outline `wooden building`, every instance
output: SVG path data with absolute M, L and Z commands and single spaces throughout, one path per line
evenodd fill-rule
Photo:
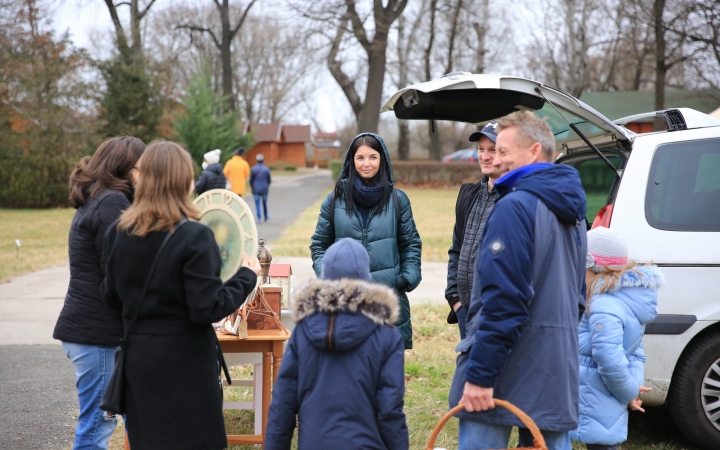
M 256 165 L 256 155 L 263 154 L 266 165 L 280 161 L 296 165 L 298 167 L 305 167 L 307 162 L 306 145 L 312 142 L 310 125 L 285 125 L 278 123 L 263 124 L 257 123 L 251 123 L 245 126 L 247 132 L 254 132 L 253 139 L 255 145 L 246 153 L 245 158 L 251 166 Z

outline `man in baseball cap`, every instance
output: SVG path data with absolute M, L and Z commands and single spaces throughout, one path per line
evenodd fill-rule
M 447 285 L 445 297 L 452 309 L 448 317 L 448 323 L 458 323 L 461 338 L 465 339 L 465 321 L 473 284 L 475 258 L 485 224 L 497 199 L 497 194 L 493 187 L 494 183 L 502 174 L 498 168 L 493 166 L 495 155 L 495 146 L 497 121 L 493 121 L 484 126 L 480 131 L 472 132 L 468 141 L 477 143 L 478 159 L 483 176 L 480 181 L 474 184 L 467 183 L 462 185 L 458 196 L 456 208 L 456 221 L 453 232 L 452 245 L 449 254 Z

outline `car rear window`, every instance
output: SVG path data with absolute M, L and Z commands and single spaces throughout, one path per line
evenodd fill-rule
M 579 154 L 563 158 L 560 162 L 573 166 L 578 170 L 586 196 L 587 204 L 587 209 L 586 220 L 588 224 L 592 223 L 599 210 L 606 206 L 608 197 L 615 181 L 617 175 L 593 152 L 587 151 Z M 615 150 L 602 148 L 603 153 L 617 169 L 623 164 L 620 156 L 616 156 L 612 153 L 617 153 Z
M 720 231 L 720 139 L 709 139 L 700 141 L 667 144 L 657 147 L 652 163 L 645 204 L 645 213 L 648 223 L 655 228 L 670 231 L 692 231 L 703 232 Z

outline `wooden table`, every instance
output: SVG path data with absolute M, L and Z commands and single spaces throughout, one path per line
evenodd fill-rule
M 264 440 L 271 397 L 271 384 L 277 377 L 282 359 L 283 351 L 283 343 L 289 339 L 290 334 L 280 330 L 249 330 L 247 339 L 239 339 L 235 336 L 222 334 L 217 334 L 223 353 L 263 353 L 262 392 L 262 435 L 227 435 L 228 445 L 239 444 L 264 444 Z M 125 449 L 130 450 L 126 435 L 125 444 Z
M 235 336 L 222 334 L 217 334 L 223 353 L 263 353 L 262 376 L 262 435 L 227 435 L 228 445 L 237 444 L 263 444 L 264 440 L 271 397 L 271 381 L 276 379 L 282 359 L 284 341 L 289 340 L 290 334 L 280 330 L 248 330 L 248 337 L 244 339 L 239 339 Z

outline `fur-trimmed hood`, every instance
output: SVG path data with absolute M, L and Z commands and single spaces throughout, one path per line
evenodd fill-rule
M 595 286 L 595 296 L 590 304 L 589 309 L 590 315 L 598 309 L 611 311 L 613 307 L 604 301 L 604 296 L 611 296 L 617 298 L 630 308 L 642 325 L 646 324 L 657 318 L 657 291 L 664 283 L 664 277 L 661 271 L 655 266 L 637 266 L 632 270 L 626 271 L 615 286 L 609 291 L 603 294 L 596 294 L 601 286 Z
M 327 280 L 316 279 L 309 282 L 297 291 L 291 300 L 291 309 L 298 326 L 314 346 L 324 351 L 347 351 L 355 348 L 363 342 L 380 326 L 386 325 L 394 326 L 399 314 L 399 304 L 397 296 L 393 290 L 383 285 L 353 279 Z

